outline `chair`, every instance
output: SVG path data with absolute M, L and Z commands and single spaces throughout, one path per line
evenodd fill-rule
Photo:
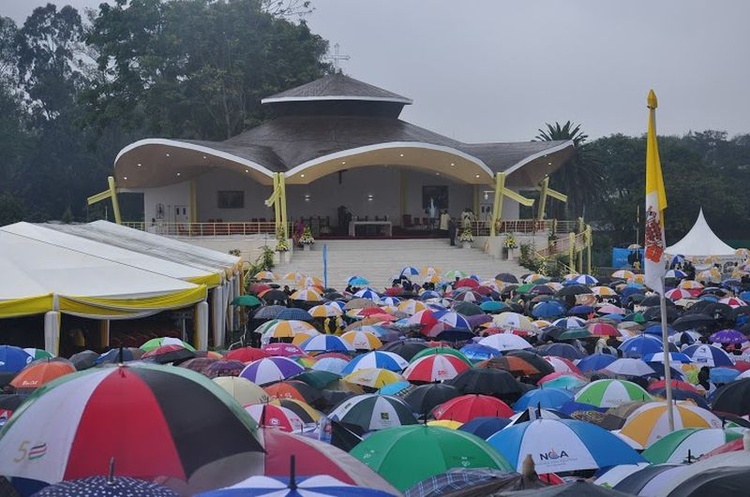
M 413 226 L 412 223 L 412 216 L 408 214 L 404 214 L 402 218 L 402 227 L 405 228 L 409 228 Z
M 413 227 L 419 229 L 421 229 L 421 221 L 419 217 L 414 217 Z

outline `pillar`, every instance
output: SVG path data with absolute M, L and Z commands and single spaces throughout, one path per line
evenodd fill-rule
M 60 336 L 61 314 L 59 311 L 50 311 L 44 314 L 44 332 L 45 350 L 55 356 L 59 355 Z
M 211 310 L 212 326 L 214 347 L 219 348 L 223 347 L 224 343 L 224 330 L 225 322 L 224 315 L 225 311 L 223 295 L 224 291 L 224 286 L 220 285 L 211 290 Z
M 195 305 L 195 314 L 194 323 L 195 327 L 194 334 L 194 347 L 198 350 L 206 350 L 208 346 L 208 323 L 209 319 L 208 302 L 202 301 Z
M 502 213 L 503 192 L 505 188 L 505 173 L 496 173 L 495 180 L 495 189 L 493 205 L 493 212 L 491 220 L 490 232 L 490 236 L 496 236 L 496 226 L 499 219 L 501 219 Z
M 569 238 L 568 243 L 569 247 L 568 249 L 569 267 L 573 270 L 575 270 L 575 233 L 569 231 L 568 238 Z
M 539 201 L 539 207 L 537 215 L 537 221 L 543 221 L 545 217 L 546 204 L 548 193 L 549 184 L 550 178 L 546 175 L 542 182 L 541 191 Z
M 108 348 L 110 344 L 110 320 L 99 320 L 100 345 L 101 348 Z
M 117 193 L 115 179 L 113 176 L 109 176 L 108 179 L 109 188 L 115 219 L 116 224 L 122 224 L 121 213 L 120 214 L 119 202 L 117 197 Z

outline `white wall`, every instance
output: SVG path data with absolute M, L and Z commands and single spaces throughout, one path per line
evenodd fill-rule
M 158 218 L 157 213 L 157 205 L 162 204 L 164 208 L 164 222 L 174 222 L 173 207 L 177 205 L 187 206 L 189 211 L 190 205 L 190 181 L 180 183 L 163 187 L 143 189 L 144 207 L 144 222 L 149 223 L 152 218 Z
M 197 212 L 196 221 L 201 222 L 206 222 L 210 219 L 220 219 L 225 222 L 238 222 L 249 221 L 253 218 L 266 218 L 269 222 L 274 216 L 274 210 L 265 206 L 264 201 L 272 194 L 272 187 L 260 184 L 235 172 L 219 168 L 196 178 L 196 194 Z M 244 191 L 244 209 L 219 209 L 218 204 L 218 191 L 239 191 Z

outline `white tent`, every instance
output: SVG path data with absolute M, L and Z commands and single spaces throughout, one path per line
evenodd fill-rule
M 199 347 L 207 345 L 207 320 L 206 285 L 198 285 L 85 253 L 6 231 L 0 230 L 0 273 L 3 277 L 0 287 L 0 318 L 39 314 L 45 314 L 45 349 L 58 353 L 60 312 L 95 319 L 127 319 L 144 316 L 165 310 L 182 308 L 197 304 Z
M 735 249 L 723 242 L 710 228 L 705 218 L 701 209 L 694 225 L 688 233 L 678 242 L 666 248 L 666 253 L 673 255 L 683 255 L 688 257 L 729 256 L 735 256 Z

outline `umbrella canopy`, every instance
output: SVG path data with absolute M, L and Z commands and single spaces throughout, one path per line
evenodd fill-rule
M 325 475 L 320 475 L 298 480 L 295 476 L 289 481 L 271 478 L 264 476 L 253 476 L 229 488 L 209 491 L 197 495 L 201 497 L 260 497 L 264 496 L 285 497 L 314 497 L 329 496 L 333 497 L 355 495 L 365 497 L 392 497 L 393 494 L 379 490 L 359 487 L 346 484 L 332 477 Z
M 380 339 L 374 334 L 370 332 L 359 330 L 352 330 L 343 334 L 341 338 L 346 341 L 356 350 L 372 350 L 379 349 L 383 345 Z
M 286 357 L 269 357 L 254 361 L 247 365 L 242 371 L 239 376 L 259 385 L 266 385 L 286 379 L 304 371 L 304 368 L 296 362 Z
M 180 495 L 167 487 L 139 479 L 122 476 L 92 476 L 89 477 L 60 482 L 42 489 L 33 495 L 45 497 L 81 497 L 90 496 L 113 497 L 176 497 Z
M 604 487 L 594 483 L 579 480 L 577 481 L 536 489 L 507 492 L 501 494 L 505 497 L 632 497 L 632 495 Z
M 224 355 L 224 359 L 241 361 L 245 363 L 268 357 L 269 353 L 265 350 L 252 347 L 241 347 L 241 348 L 230 350 Z
M 664 402 L 648 402 L 631 413 L 619 433 L 635 441 L 645 448 L 670 433 L 668 422 L 668 404 Z M 672 406 L 675 429 L 688 428 L 720 428 L 723 424 L 718 417 L 709 411 L 696 406 L 693 402 L 677 401 Z
M 246 363 L 236 360 L 218 360 L 205 367 L 202 373 L 211 379 L 224 376 L 238 376 L 246 366 Z
M 640 335 L 626 340 L 617 348 L 627 357 L 642 357 L 649 354 L 663 351 L 663 345 L 661 339 L 648 335 Z
M 161 337 L 152 339 L 151 339 L 141 345 L 140 349 L 145 352 L 148 352 L 163 346 L 172 345 L 176 345 L 194 352 L 195 350 L 191 345 L 183 341 L 178 338 L 170 337 Z
M 498 333 L 481 339 L 478 343 L 500 351 L 528 349 L 532 348 L 532 345 L 521 337 L 511 333 Z
M 464 423 L 478 417 L 491 416 L 495 416 L 499 418 L 508 418 L 514 414 L 513 410 L 506 404 L 497 398 L 489 396 L 476 394 L 471 394 L 453 398 L 436 407 L 432 412 L 434 417 L 439 420 L 449 420 L 458 421 Z
M 359 369 L 372 368 L 381 368 L 396 372 L 401 372 L 410 364 L 406 360 L 397 354 L 392 352 L 382 351 L 373 351 L 365 354 L 354 357 L 341 371 L 344 375 L 351 373 Z
M 733 362 L 731 358 L 725 351 L 720 348 L 704 344 L 695 344 L 689 346 L 682 350 L 682 353 L 688 356 L 696 363 L 700 365 L 705 365 L 710 367 L 721 366 L 733 367 Z
M 418 386 L 410 390 L 404 397 L 404 402 L 410 407 L 412 411 L 420 415 L 430 413 L 434 408 L 443 403 L 459 396 L 462 393 L 455 387 L 446 383 L 431 383 Z
M 302 381 L 294 380 L 287 380 L 270 385 L 263 388 L 269 399 L 293 399 L 309 403 L 313 403 L 320 399 L 321 395 L 319 391 L 314 387 Z
M 342 378 L 343 381 L 375 389 L 379 389 L 387 385 L 399 382 L 404 381 L 404 377 L 393 371 L 381 368 L 361 368 L 350 373 Z
M 176 344 L 167 344 L 150 350 L 142 355 L 142 359 L 161 364 L 179 363 L 188 359 L 195 357 L 195 351 Z
M 16 373 L 32 362 L 34 358 L 22 348 L 8 345 L 0 345 L 0 373 Z
M 273 343 L 263 346 L 262 350 L 266 352 L 270 356 L 292 357 L 293 356 L 302 356 L 307 354 L 300 347 L 294 344 L 278 342 L 279 343 Z
M 141 364 L 89 370 L 65 376 L 40 389 L 22 405 L 0 435 L 0 453 L 18 453 L 18 447 L 28 447 L 24 457 L 0 458 L 0 473 L 53 483 L 59 481 L 109 473 L 109 462 L 114 456 L 119 474 L 147 479 L 165 476 L 187 481 L 199 470 L 202 478 L 214 471 L 221 475 L 223 460 L 228 457 L 243 457 L 248 468 L 259 466 L 263 449 L 255 436 L 255 423 L 227 393 L 202 375 L 183 368 Z M 142 434 L 148 434 L 149 444 L 143 444 Z M 200 432 L 211 436 L 196 436 Z
M 582 372 L 593 372 L 601 370 L 618 359 L 617 356 L 599 353 L 587 356 L 579 360 L 576 365 Z
M 379 350 L 393 352 L 399 355 L 408 361 L 410 361 L 415 355 L 423 350 L 430 348 L 425 342 L 420 340 L 416 341 L 412 340 L 398 340 L 385 345 Z
M 470 368 L 467 363 L 455 355 L 445 354 L 432 354 L 417 359 L 406 368 L 403 373 L 404 378 L 412 382 L 431 382 L 448 380 L 454 378 L 460 373 Z
M 719 428 L 686 428 L 677 430 L 664 436 L 646 448 L 642 454 L 645 459 L 654 464 L 694 462 L 705 453 L 734 440 L 742 438 L 742 434 L 736 431 Z
M 262 305 L 262 301 L 254 295 L 242 295 L 234 298 L 231 303 L 232 305 L 237 306 L 251 307 L 258 306 Z
M 303 420 L 295 413 L 289 409 L 278 405 L 266 404 L 253 404 L 244 407 L 245 411 L 262 427 L 277 429 L 288 432 L 302 432 L 305 424 Z
M 623 380 L 609 379 L 603 379 L 592 382 L 580 390 L 575 396 L 575 401 L 600 407 L 615 407 L 628 402 L 643 400 L 651 400 L 652 398 L 648 392 L 635 383 Z
M 504 370 L 489 368 L 471 368 L 461 373 L 448 382 L 464 394 L 478 394 L 491 395 L 499 397 L 518 395 L 522 392 L 522 388 L 518 381 L 508 372 Z
M 643 360 L 634 358 L 619 358 L 602 369 L 618 375 L 631 376 L 646 376 L 655 373 L 655 370 L 648 365 Z
M 594 469 L 622 464 L 636 463 L 645 461 L 632 448 L 616 436 L 606 430 L 590 423 L 569 419 L 558 420 L 548 419 L 539 419 L 509 427 L 490 437 L 487 441 L 504 456 L 516 470 L 520 472 L 526 455 L 531 454 L 538 473 L 547 473 Z
M 365 463 L 402 492 L 420 481 L 455 467 L 480 468 L 490 468 L 508 471 L 512 469 L 506 460 L 484 441 L 477 437 L 466 432 L 435 426 L 416 425 L 382 430 L 370 436 L 351 450 L 351 454 Z
M 692 476 L 680 484 L 668 494 L 672 497 L 697 497 L 707 495 L 738 495 L 746 492 L 750 483 L 750 472 L 745 468 L 719 467 L 706 470 Z
M 268 402 L 270 398 L 266 391 L 259 386 L 244 378 L 232 376 L 215 377 L 212 381 L 217 385 L 223 389 L 241 405 L 258 404 Z
M 93 351 L 89 350 L 85 350 L 75 354 L 70 357 L 70 360 L 79 372 L 80 371 L 96 366 L 96 360 L 99 356 L 99 354 Z
M 513 405 L 514 411 L 522 411 L 531 407 L 541 407 L 554 409 L 558 408 L 567 402 L 573 399 L 573 394 L 566 390 L 550 388 L 539 389 L 531 390 L 523 394 L 519 400 Z
M 477 368 L 484 368 L 499 369 L 514 373 L 521 375 L 537 375 L 541 373 L 535 366 L 524 359 L 520 357 L 513 356 L 507 355 L 509 356 L 501 356 L 492 358 L 481 362 L 476 365 Z
M 308 339 L 301 344 L 300 348 L 306 352 L 340 352 L 345 353 L 354 351 L 354 348 L 351 343 L 339 336 L 333 335 L 321 334 Z
M 29 390 L 36 389 L 48 383 L 53 380 L 65 375 L 76 372 L 76 368 L 69 361 L 61 362 L 57 361 L 43 360 L 45 361 L 33 363 L 26 367 L 17 374 L 9 384 L 19 390 Z
M 711 398 L 711 403 L 714 410 L 720 412 L 736 414 L 740 416 L 744 416 L 750 413 L 750 378 L 744 378 L 722 386 L 716 391 Z
M 337 406 L 329 415 L 330 419 L 357 426 L 366 431 L 378 430 L 417 423 L 417 419 L 413 415 L 410 408 L 399 398 L 392 396 L 373 394 L 364 394 L 349 398 Z
M 461 426 L 458 429 L 475 435 L 485 440 L 509 425 L 513 421 L 509 418 L 499 418 L 495 416 L 490 416 L 486 417 L 478 417 L 471 420 Z

